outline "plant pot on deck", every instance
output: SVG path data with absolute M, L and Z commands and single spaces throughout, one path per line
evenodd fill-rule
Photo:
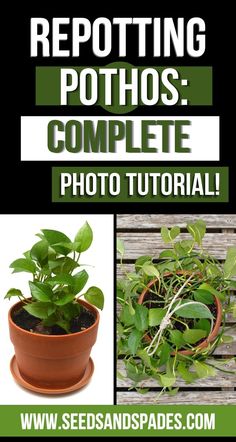
M 216 316 L 212 330 L 206 339 L 203 340 L 200 344 L 196 345 L 195 349 L 202 349 L 207 347 L 210 342 L 211 342 L 217 337 L 222 320 L 222 306 L 220 301 L 215 295 L 214 297 L 214 301 L 216 308 Z M 138 304 L 143 304 L 143 303 L 149 292 L 149 289 L 154 285 L 155 285 L 158 280 L 157 278 L 149 282 L 143 291 L 140 295 L 138 300 Z M 194 354 L 194 350 L 179 350 L 178 353 L 181 354 L 186 355 L 190 355 Z M 144 338 L 147 343 L 151 343 L 151 338 L 147 333 L 144 337 Z M 188 272 L 183 271 L 179 271 L 176 273 L 181 274 L 185 274 Z M 167 272 L 165 276 L 167 277 L 171 275 L 171 273 Z
M 15 349 L 15 358 L 13 358 L 11 365 L 11 370 L 14 377 L 18 383 L 27 388 L 41 393 L 56 394 L 76 390 L 86 384 L 92 375 L 93 371 L 93 363 L 90 357 L 91 350 L 96 341 L 99 321 L 99 312 L 95 307 L 84 301 L 77 301 L 95 315 L 95 322 L 88 328 L 82 331 L 74 333 L 62 335 L 45 335 L 36 333 L 32 333 L 21 328 L 15 324 L 12 318 L 13 313 L 21 308 L 24 303 L 18 302 L 10 309 L 8 317 L 9 321 L 10 337 Z

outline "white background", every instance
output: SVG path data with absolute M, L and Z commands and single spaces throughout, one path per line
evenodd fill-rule
M 1 238 L 0 253 L 0 267 L 1 271 L 0 288 L 0 325 L 1 347 L 0 370 L 0 404 L 94 404 L 113 404 L 113 274 L 114 270 L 113 261 L 113 215 L 0 215 Z M 81 262 L 90 264 L 95 267 L 86 267 L 90 277 L 85 288 L 94 285 L 98 286 L 103 290 L 105 297 L 105 306 L 100 315 L 100 322 L 97 341 L 94 346 L 91 355 L 95 365 L 95 370 L 89 384 L 82 389 L 69 395 L 57 396 L 46 396 L 33 393 L 22 388 L 13 380 L 9 367 L 10 360 L 14 354 L 14 349 L 9 337 L 7 316 L 10 306 L 17 301 L 3 299 L 7 291 L 12 287 L 21 289 L 25 294 L 29 294 L 28 281 L 30 277 L 30 273 L 21 273 L 11 274 L 10 263 L 16 259 L 22 257 L 22 253 L 31 248 L 38 238 L 34 235 L 44 228 L 49 229 L 60 230 L 72 239 L 86 220 L 88 221 L 93 230 L 94 238 L 92 245 L 87 251 L 83 253 Z
M 200 117 L 196 116 L 181 117 L 171 116 L 165 117 L 161 116 L 119 117 L 121 116 L 107 117 L 82 117 L 66 117 L 58 116 L 44 117 L 39 116 L 35 117 L 21 117 L 21 161 L 92 161 L 131 161 L 219 161 L 219 117 L 205 116 Z M 161 145 L 162 139 L 160 126 L 149 126 L 149 133 L 155 133 L 156 139 L 150 139 L 149 142 L 150 147 L 159 147 L 159 153 L 127 153 L 125 137 L 117 143 L 117 152 L 111 153 L 107 152 L 103 153 L 84 153 L 83 149 L 77 153 L 71 153 L 65 150 L 60 153 L 54 153 L 49 151 L 47 145 L 47 128 L 49 121 L 56 119 L 65 123 L 70 120 L 78 120 L 83 124 L 83 120 L 91 120 L 95 123 L 99 120 L 107 121 L 112 120 L 124 121 L 128 120 L 134 122 L 133 134 L 135 147 L 140 147 L 141 143 L 141 120 L 187 120 L 191 121 L 191 125 L 187 126 L 183 126 L 183 133 L 189 134 L 189 139 L 183 140 L 183 147 L 191 147 L 191 153 L 174 153 L 174 126 L 170 126 L 170 140 L 171 148 L 169 153 L 165 153 L 161 152 Z M 61 137 L 63 138 L 63 132 Z

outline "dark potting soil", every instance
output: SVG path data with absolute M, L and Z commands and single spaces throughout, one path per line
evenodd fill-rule
M 22 308 L 18 310 L 13 312 L 12 317 L 13 320 L 16 325 L 28 331 L 34 330 L 36 326 L 40 323 L 40 319 L 35 317 L 31 315 L 25 310 Z
M 80 314 L 79 317 L 73 318 L 71 322 L 71 326 L 70 328 L 72 333 L 77 333 L 75 332 L 81 331 L 88 328 L 95 323 L 95 316 L 88 310 L 84 308 Z
M 157 295 L 153 293 L 148 292 L 145 297 L 143 304 L 144 305 L 149 309 L 154 308 L 162 308 L 163 306 L 163 298 L 162 298 Z
M 65 335 L 67 334 L 65 330 L 59 326 L 55 325 L 48 327 L 43 326 L 40 319 L 35 317 L 31 315 L 25 310 L 22 308 L 12 313 L 12 318 L 15 324 L 21 328 L 31 332 L 36 333 L 50 335 Z M 71 333 L 74 333 L 82 331 L 88 328 L 94 324 L 96 317 L 89 310 L 82 306 L 80 315 L 72 319 L 71 322 L 70 329 Z

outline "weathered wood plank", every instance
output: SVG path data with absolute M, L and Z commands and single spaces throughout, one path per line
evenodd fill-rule
M 229 355 L 235 356 L 236 354 L 236 328 L 231 328 L 228 332 L 224 333 L 233 338 L 233 341 L 230 343 L 218 346 L 215 350 L 214 353 L 214 355 L 220 356 L 218 355 L 231 356 Z
M 134 260 L 141 255 L 150 255 L 158 258 L 160 252 L 165 249 L 171 248 L 171 246 L 163 243 L 160 233 L 152 232 L 119 232 L 117 236 L 124 241 L 125 247 L 125 259 L 130 260 Z M 230 246 L 236 245 L 236 234 L 231 233 L 227 234 L 217 233 L 219 234 L 211 233 L 206 233 L 203 243 L 203 247 L 207 250 L 214 256 L 219 259 L 225 259 L 226 255 L 226 249 Z M 181 239 L 189 239 L 189 235 L 184 233 L 183 232 L 180 236 Z
M 120 264 L 119 263 L 119 259 L 117 263 L 116 272 L 117 278 L 123 277 L 124 275 L 124 271 L 122 271 L 122 268 Z M 124 266 L 125 271 L 130 272 L 134 272 L 135 270 L 135 268 L 134 263 L 128 264 L 130 263 L 125 263 Z M 232 291 L 233 293 L 233 290 Z M 236 290 L 235 291 L 236 293 Z
M 185 227 L 187 222 L 192 222 L 198 219 L 204 219 L 207 225 L 207 229 L 216 228 L 236 228 L 236 215 L 230 215 L 226 214 L 222 215 L 216 214 L 209 215 L 203 214 L 160 214 L 118 214 L 117 217 L 117 229 L 146 229 L 150 228 L 155 229 L 159 229 L 163 225 L 170 227 L 175 225 L 179 225 L 181 227 Z
M 225 387 L 232 388 L 236 387 L 236 375 L 224 373 L 224 372 L 217 371 L 217 375 L 214 377 L 199 379 L 195 382 L 191 384 L 191 388 L 200 388 L 198 387 L 205 388 L 209 387 L 212 388 L 227 388 Z M 152 379 L 141 381 L 140 385 L 144 388 L 151 388 L 160 387 L 156 380 Z M 132 386 L 133 382 L 128 378 L 122 380 L 117 378 L 117 388 L 128 388 Z M 126 373 L 123 361 L 118 359 L 117 364 L 117 368 L 122 375 L 126 377 Z M 223 367 L 227 370 L 236 370 L 236 363 L 233 359 L 231 362 Z M 175 386 L 182 387 L 189 387 L 182 379 L 178 379 Z
M 229 314 L 226 314 L 226 322 L 229 323 L 235 323 L 236 321 L 236 320 L 231 313 L 227 313 Z M 236 294 L 235 292 L 234 301 L 235 303 L 236 301 Z
M 161 404 L 173 405 L 184 404 L 184 405 L 191 404 L 189 405 L 200 404 L 214 405 L 221 404 L 236 404 L 236 391 L 231 391 L 227 392 L 223 391 L 217 391 L 185 392 L 180 392 L 175 396 L 163 395 L 157 399 L 158 393 L 151 391 L 144 395 L 139 394 L 135 392 L 123 392 L 117 392 L 117 404 L 156 404 L 156 405 Z

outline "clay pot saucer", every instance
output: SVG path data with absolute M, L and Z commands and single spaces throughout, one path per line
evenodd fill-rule
M 21 374 L 18 367 L 15 356 L 12 357 L 10 364 L 10 368 L 12 375 L 17 383 L 21 386 L 36 393 L 52 395 L 57 395 L 69 393 L 78 390 L 87 385 L 91 378 L 93 374 L 94 368 L 94 364 L 92 359 L 90 357 L 88 364 L 82 377 L 79 381 L 69 386 L 57 388 L 51 386 L 47 387 L 38 386 L 28 382 Z

